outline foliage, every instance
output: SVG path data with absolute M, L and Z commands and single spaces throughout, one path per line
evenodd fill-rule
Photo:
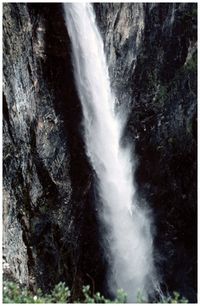
M 183 297 L 182 298 L 178 292 L 173 292 L 173 293 L 170 297 L 169 293 L 167 296 L 163 295 L 163 293 L 160 293 L 160 296 L 158 300 L 153 303 L 172 304 L 188 303 L 188 300 Z M 145 304 L 150 302 L 146 300 L 145 299 L 140 292 L 138 292 L 137 299 L 137 303 L 141 303 Z
M 3 289 L 3 299 L 4 303 L 65 303 L 69 302 L 70 295 L 70 291 L 68 287 L 65 286 L 65 283 L 61 283 L 57 284 L 50 294 L 43 294 L 41 290 L 39 288 L 36 293 L 31 292 L 31 291 L 26 288 L 22 288 L 20 285 L 13 282 L 5 282 Z
M 127 295 L 121 288 L 117 292 L 117 297 L 113 300 L 106 299 L 103 295 L 102 296 L 99 292 L 92 294 L 89 285 L 83 286 L 82 291 L 82 298 L 77 301 L 71 301 L 70 298 L 71 294 L 69 288 L 62 282 L 56 285 L 54 289 L 49 294 L 45 294 L 39 289 L 34 293 L 27 289 L 14 282 L 6 281 L 3 287 L 3 302 L 6 303 L 71 303 L 69 302 L 78 303 L 107 303 L 111 304 L 112 303 L 116 304 L 118 303 L 122 304 L 127 302 Z M 156 303 L 189 303 L 185 298 L 181 298 L 179 293 L 175 292 L 172 296 L 162 297 L 163 298 Z M 139 291 L 137 298 L 137 303 L 148 303 L 142 296 Z
M 197 70 L 197 51 L 193 53 L 191 57 L 186 64 L 186 68 L 188 71 L 192 71 L 196 72 Z
M 188 303 L 188 300 L 183 297 L 182 298 L 178 292 L 174 292 L 172 296 L 169 296 L 165 297 L 162 299 L 162 303 L 170 303 L 175 304 L 182 303 L 186 304 L 184 303 Z
M 84 298 L 86 298 L 81 302 L 86 303 L 126 303 L 127 301 L 127 294 L 121 289 L 120 288 L 117 292 L 117 296 L 116 299 L 112 301 L 108 299 L 107 299 L 98 292 L 93 295 L 91 294 L 90 290 L 90 286 L 84 286 L 83 289 Z

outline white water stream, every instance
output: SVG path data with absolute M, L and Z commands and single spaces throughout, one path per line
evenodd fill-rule
M 101 199 L 100 218 L 107 227 L 108 231 L 106 239 L 107 243 L 105 247 L 111 255 L 110 269 L 108 277 L 109 290 L 115 293 L 118 288 L 123 288 L 128 294 L 128 302 L 135 302 L 138 290 L 146 297 L 152 289 L 152 280 L 154 277 L 154 270 L 152 250 L 152 238 L 150 230 L 150 220 L 145 211 L 141 209 L 138 203 L 136 203 L 132 169 L 134 162 L 133 157 L 129 148 L 124 148 L 120 145 L 123 128 L 123 123 L 115 113 L 115 98 L 111 91 L 108 69 L 104 52 L 103 42 L 95 21 L 95 15 L 91 4 L 83 3 L 66 3 L 63 5 L 66 24 L 72 45 L 74 73 L 78 92 L 82 106 L 84 118 L 84 133 L 88 156 L 95 172 L 98 178 L 98 184 L 97 188 L 99 196 Z

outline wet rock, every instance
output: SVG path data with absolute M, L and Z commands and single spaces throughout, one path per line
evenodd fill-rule
M 156 265 L 161 278 L 162 290 L 178 291 L 192 302 L 196 301 L 197 243 L 197 200 L 197 151 L 196 125 L 197 107 L 196 99 L 197 83 L 196 67 L 197 59 L 196 49 L 197 29 L 196 17 L 197 9 L 196 4 L 136 4 L 96 4 L 97 18 L 105 43 L 112 84 L 120 104 L 125 105 L 128 110 L 128 118 L 124 136 L 125 141 L 131 142 L 135 148 L 136 168 L 136 181 L 138 188 L 138 197 L 145 198 L 152 210 L 154 216 L 156 232 L 154 240 Z
M 75 279 L 78 287 L 80 273 L 78 266 L 81 246 L 80 233 L 85 215 L 84 208 L 86 204 L 84 198 L 86 198 L 90 188 L 89 166 L 86 159 L 81 131 L 78 125 L 81 119 L 81 111 L 73 80 L 68 37 L 62 14 L 62 9 L 61 5 L 29 4 L 4 4 L 4 65 L 3 69 L 4 77 L 4 219 L 4 257 L 10 268 L 10 276 L 33 288 L 38 287 L 48 290 L 61 280 L 66 281 L 71 287 Z M 53 20 L 48 16 L 54 16 Z

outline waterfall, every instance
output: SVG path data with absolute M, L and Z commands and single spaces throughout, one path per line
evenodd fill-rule
M 68 32 L 72 43 L 74 74 L 77 88 L 83 111 L 84 121 L 84 131 L 87 154 L 98 179 L 97 185 L 97 189 L 100 199 L 99 217 L 108 229 L 106 238 L 107 244 L 104 248 L 111 254 L 110 269 L 108 277 L 108 283 L 111 292 L 115 292 L 119 288 L 124 289 L 128 294 L 128 302 L 135 302 L 137 298 L 138 289 L 146 298 L 152 289 L 152 279 L 154 279 L 154 268 L 152 251 L 152 238 L 150 228 L 150 219 L 147 212 L 142 209 L 136 200 L 132 169 L 134 165 L 134 162 L 130 148 L 121 146 L 121 139 L 123 131 L 123 122 L 117 114 L 115 108 L 115 98 L 112 92 L 110 83 L 103 42 L 95 21 L 95 15 L 91 4 L 84 3 L 63 3 L 65 20 Z

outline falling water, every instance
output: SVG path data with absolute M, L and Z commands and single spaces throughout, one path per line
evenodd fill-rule
M 84 120 L 85 139 L 87 150 L 87 154 L 98 178 L 98 184 L 97 189 L 102 204 L 100 217 L 102 221 L 109 229 L 106 239 L 108 244 L 107 248 L 111 256 L 110 269 L 108 279 L 109 287 L 111 292 L 116 292 L 117 288 L 123 288 L 128 294 L 128 302 L 135 302 L 138 290 L 145 296 L 149 294 L 152 288 L 151 281 L 153 279 L 154 271 L 152 251 L 152 239 L 150 231 L 150 221 L 146 214 L 139 206 L 136 202 L 132 170 L 134 161 L 130 160 L 132 156 L 130 148 L 122 148 L 121 144 L 121 140 L 123 129 L 123 123 L 116 114 L 115 109 L 115 98 L 111 91 L 108 69 L 104 52 L 103 42 L 95 22 L 95 15 L 93 11 L 92 5 L 85 3 L 64 3 L 65 21 L 72 45 L 74 71 L 77 89 L 82 105 Z

